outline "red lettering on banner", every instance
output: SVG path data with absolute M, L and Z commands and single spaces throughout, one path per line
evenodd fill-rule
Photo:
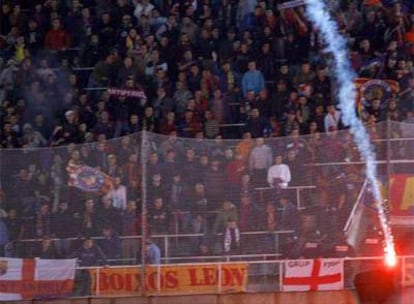
M 234 268 L 230 269 L 232 281 L 231 279 L 231 286 L 240 286 L 243 284 L 245 276 L 245 269 L 232 269 Z
M 103 272 L 99 274 L 99 287 L 101 291 L 107 290 L 110 289 L 109 278 L 107 274 Z M 96 288 L 94 285 L 93 290 L 97 289 Z
M 284 278 L 282 283 L 285 285 L 310 285 L 310 290 L 316 292 L 318 285 L 325 284 L 333 283 L 337 282 L 341 280 L 341 275 L 340 273 L 329 275 L 325 275 L 323 276 L 319 275 L 321 264 L 320 260 L 314 260 L 312 271 L 310 277 L 306 277 Z
M 157 288 L 156 281 L 157 277 L 157 273 L 155 272 L 153 272 L 146 275 L 146 285 L 147 289 L 149 288 L 155 290 Z
M 124 286 L 125 290 L 131 291 L 132 289 L 132 285 L 131 274 L 125 274 L 124 279 Z
M 215 268 L 205 268 L 201 269 L 203 270 L 204 284 L 202 285 L 215 285 L 217 282 L 217 269 Z
M 111 284 L 113 287 L 113 289 L 118 290 L 118 291 L 124 289 L 124 286 L 123 277 L 119 274 L 116 273 L 111 276 Z
M 176 288 L 178 285 L 178 281 L 177 272 L 175 271 L 168 271 L 165 276 L 166 280 L 165 285 L 166 288 Z
M 190 279 L 190 284 L 193 286 L 199 286 L 204 285 L 204 282 L 199 280 L 198 281 L 197 273 L 197 269 L 195 268 L 189 268 L 188 271 Z

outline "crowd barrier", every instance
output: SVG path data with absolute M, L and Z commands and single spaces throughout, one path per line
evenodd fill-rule
M 221 294 L 247 292 L 278 292 L 332 290 L 355 289 L 354 281 L 356 274 L 375 271 L 392 275 L 395 286 L 406 287 L 414 286 L 414 256 L 399 256 L 396 268 L 387 268 L 384 264 L 384 257 L 351 257 L 335 259 L 305 260 L 292 260 L 240 261 L 227 262 L 174 264 L 140 267 L 139 265 L 78 268 L 89 271 L 91 278 L 91 295 L 99 297 L 108 295 L 127 296 L 135 295 L 140 296 L 180 295 L 197 294 Z M 334 267 L 340 264 L 338 284 L 329 283 L 329 279 L 335 281 L 335 273 L 324 272 L 323 267 Z M 316 261 L 320 261 L 320 269 L 315 273 Z M 312 272 L 307 272 L 308 265 L 313 267 Z M 294 272 L 303 267 L 300 273 Z M 145 283 L 141 281 L 144 277 Z

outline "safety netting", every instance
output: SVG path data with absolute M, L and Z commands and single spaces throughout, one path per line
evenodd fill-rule
M 119 236 L 119 248 L 104 248 L 108 257 L 116 264 L 142 263 L 143 244 L 153 243 L 160 248 L 163 262 L 168 263 L 263 259 L 333 257 L 353 255 L 379 255 L 382 249 L 381 231 L 376 219 L 376 207 L 365 177 L 365 161 L 361 157 L 350 130 L 302 135 L 293 131 L 291 136 L 274 138 L 251 138 L 250 133 L 244 133 L 242 139 L 234 140 L 221 138 L 207 139 L 198 132 L 195 138 L 179 138 L 174 131 L 168 136 L 145 132 L 110 140 L 104 140 L 90 144 L 34 149 L 29 148 L 1 150 L 1 207 L 16 217 L 16 229 L 10 233 L 14 245 L 8 248 L 11 256 L 32 257 L 36 241 L 46 236 L 53 238 L 60 255 L 67 256 L 86 237 L 96 238 L 98 244 L 107 234 Z M 378 180 L 384 192 L 385 204 L 400 217 L 411 216 L 413 204 L 410 200 L 410 176 L 414 176 L 414 124 L 387 122 L 367 126 L 377 158 Z M 395 181 L 397 190 L 388 191 L 391 180 Z M 375 235 L 377 242 L 366 241 Z

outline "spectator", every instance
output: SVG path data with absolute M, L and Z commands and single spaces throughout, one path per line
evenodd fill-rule
M 252 202 L 252 198 L 247 195 L 242 195 L 240 199 L 239 210 L 239 228 L 241 232 L 247 231 L 251 231 L 260 230 L 259 227 L 261 223 L 258 220 L 259 213 L 259 209 L 257 205 Z
M 177 170 L 171 174 L 173 174 L 172 182 L 168 190 L 168 204 L 172 213 L 175 222 L 173 223 L 175 227 L 178 227 L 178 231 L 174 231 L 176 232 L 181 231 L 185 232 L 188 228 L 189 224 L 189 218 L 188 213 L 190 210 L 187 202 L 186 201 L 189 192 L 188 185 L 182 181 L 182 174 Z
M 243 139 L 238 143 L 236 147 L 235 152 L 241 155 L 243 160 L 247 160 L 252 149 L 253 149 L 254 145 L 254 141 L 252 140 L 252 136 L 250 132 L 246 131 L 243 135 Z
M 138 239 L 134 238 L 140 233 L 137 232 L 141 231 L 142 221 L 142 215 L 140 216 L 137 211 L 137 203 L 133 200 L 128 201 L 126 210 L 123 211 L 121 215 L 122 219 L 122 225 L 121 236 L 126 236 L 129 238 L 123 238 L 121 242 L 122 250 L 122 258 L 126 260 L 128 264 L 132 261 L 136 260 L 138 252 Z
M 34 249 L 33 256 L 34 258 L 47 259 L 57 259 L 59 256 L 58 252 L 52 240 L 47 236 L 43 236 L 42 241 L 38 244 L 34 244 L 37 245 Z
M 282 155 L 276 153 L 275 158 L 275 164 L 268 169 L 267 176 L 267 181 L 270 187 L 278 189 L 282 188 L 286 188 L 291 180 L 291 176 L 290 169 L 286 164 L 282 163 Z
M 98 235 L 98 227 L 97 216 L 96 212 L 95 203 L 93 199 L 86 199 L 85 204 L 81 214 L 76 214 L 73 216 L 77 217 L 80 222 L 79 228 L 79 232 L 81 235 L 88 236 L 93 236 Z
M 9 242 L 9 231 L 3 217 L 0 217 L 0 257 L 5 257 L 6 250 L 6 246 Z
M 324 122 L 324 130 L 327 131 L 338 130 L 340 126 L 341 115 L 340 111 L 336 110 L 335 105 L 331 104 L 329 104 L 327 110 L 327 114 L 325 115 Z
M 220 161 L 217 159 L 213 159 L 208 170 L 206 171 L 205 180 L 206 192 L 210 205 L 210 212 L 214 209 L 219 206 L 220 202 L 222 199 L 224 192 L 224 185 L 225 177 L 224 172 L 221 167 Z
M 69 47 L 71 43 L 71 39 L 69 35 L 62 27 L 61 20 L 57 18 L 56 18 L 52 20 L 52 28 L 46 33 L 45 40 L 45 48 L 52 51 L 64 51 Z
M 8 211 L 7 217 L 1 217 L 6 225 L 9 236 L 9 240 L 12 242 L 17 241 L 23 238 L 25 231 L 25 226 L 23 220 L 18 215 L 18 213 L 16 209 L 12 208 Z
M 96 220 L 98 231 L 102 231 L 103 227 L 106 225 L 110 225 L 113 229 L 114 231 L 119 233 L 120 230 L 121 232 L 121 223 L 120 210 L 114 207 L 112 199 L 105 196 L 103 197 L 102 198 L 102 204 L 98 210 L 97 208 L 96 216 Z
M 74 235 L 73 222 L 74 218 L 73 214 L 69 211 L 68 204 L 65 200 L 59 203 L 59 207 L 57 211 L 52 215 L 52 225 L 53 229 L 52 230 L 54 235 L 58 238 L 55 242 L 55 245 L 59 256 L 65 257 L 68 254 L 71 247 L 71 241 L 72 240 L 68 239 Z
M 114 231 L 112 227 L 110 225 L 107 225 L 103 226 L 102 231 L 103 239 L 99 241 L 100 249 L 101 247 L 103 254 L 107 257 L 105 258 L 109 259 L 113 261 L 108 261 L 112 264 L 119 264 L 120 261 L 118 261 L 121 257 L 121 241 L 118 233 Z
M 44 201 L 41 205 L 39 210 L 36 216 L 35 232 L 36 236 L 40 237 L 46 235 L 50 235 L 52 231 L 52 215 L 50 211 L 49 203 Z
M 155 197 L 152 203 L 149 207 L 148 214 L 148 218 L 151 234 L 165 234 L 168 232 L 170 217 L 169 211 L 167 207 L 164 203 L 163 197 Z
M 236 220 L 232 218 L 229 218 L 225 229 L 223 235 L 224 254 L 241 254 L 241 242 L 240 231 L 238 227 L 237 226 Z
M 127 196 L 128 198 L 127 190 L 126 186 L 121 184 L 121 179 L 119 176 L 115 177 L 114 178 L 114 188 L 109 191 L 105 196 L 107 199 L 111 200 L 114 207 L 115 208 L 119 210 L 125 210 L 127 206 Z
M 78 258 L 80 267 L 87 267 L 101 265 L 107 265 L 107 259 L 102 250 L 91 238 L 87 238 L 83 240 L 82 246 L 71 253 L 67 258 Z M 75 282 L 74 295 L 79 296 L 85 296 L 90 294 L 91 290 L 91 280 L 90 275 L 88 269 L 82 269 L 75 274 Z
M 154 243 L 150 240 L 146 240 L 145 247 L 146 245 L 145 253 L 146 263 L 150 265 L 160 265 L 161 263 L 161 255 L 160 248 Z
M 296 207 L 289 199 L 287 195 L 286 196 L 285 194 L 280 196 L 279 203 L 282 209 L 280 214 L 280 218 L 278 219 L 276 224 L 279 230 L 292 230 L 296 232 L 298 232 L 301 224 L 300 218 Z
M 238 217 L 238 211 L 236 207 L 231 201 L 227 200 L 225 200 L 222 205 L 222 206 L 219 210 L 216 217 L 213 229 L 213 234 L 219 233 L 221 231 L 226 228 L 229 219 L 232 219 L 233 221 L 237 221 Z
M 248 62 L 248 71 L 243 74 L 242 83 L 242 87 L 243 95 L 246 96 L 248 91 L 252 90 L 255 94 L 257 94 L 262 90 L 265 88 L 264 78 L 262 72 L 256 69 L 256 63 L 253 59 Z
M 265 179 L 268 168 L 272 165 L 272 155 L 273 153 L 270 147 L 265 143 L 264 138 L 260 137 L 256 139 L 256 146 L 252 150 L 249 157 L 249 169 L 252 179 L 253 184 L 258 187 L 266 185 Z

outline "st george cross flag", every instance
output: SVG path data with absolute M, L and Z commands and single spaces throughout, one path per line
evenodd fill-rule
M 27 299 L 44 298 L 68 295 L 72 292 L 74 282 L 76 259 L 57 260 L 39 259 L 27 259 L 5 258 L 0 258 L 0 302 L 5 301 Z
M 343 262 L 339 259 L 317 259 L 313 260 L 291 260 L 285 262 L 285 269 L 282 284 L 283 282 L 282 291 L 307 291 L 330 290 L 338 290 L 343 289 Z

